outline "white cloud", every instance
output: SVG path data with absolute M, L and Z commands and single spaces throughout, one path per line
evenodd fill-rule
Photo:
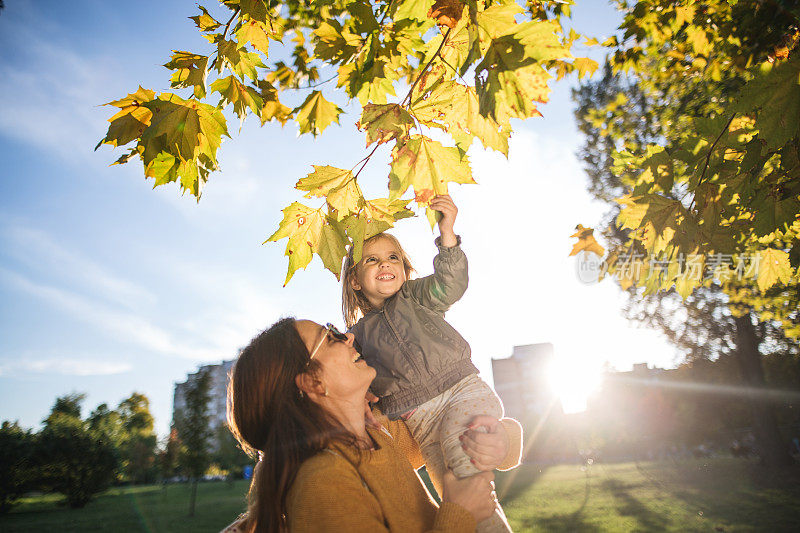
M 131 342 L 158 353 L 204 361 L 220 359 L 220 351 L 218 347 L 199 342 L 190 336 L 176 341 L 171 334 L 161 327 L 154 324 L 148 319 L 130 312 L 117 310 L 103 304 L 65 290 L 37 283 L 19 274 L 0 268 L 0 279 L 13 288 L 26 292 L 35 296 L 104 332 L 117 337 L 123 342 Z
M 54 152 L 71 161 L 86 163 L 97 160 L 92 154 L 91 148 L 96 144 L 98 128 L 97 113 L 94 109 L 99 104 L 99 93 L 95 88 L 103 86 L 105 77 L 95 58 L 82 58 L 68 48 L 44 41 L 34 36 L 30 30 L 16 29 L 17 35 L 8 38 L 25 44 L 25 48 L 19 50 L 26 60 L 14 65 L 0 63 L 0 100 L 6 103 L 0 118 L 0 130 L 6 135 Z
M 5 248 L 6 253 L 24 262 L 31 268 L 44 270 L 52 276 L 71 280 L 90 289 L 95 297 L 111 300 L 127 307 L 134 307 L 142 305 L 153 305 L 157 298 L 147 290 L 110 272 L 96 262 L 74 251 L 67 249 L 58 243 L 45 232 L 32 228 L 15 225 L 4 227 L 0 234 L 5 236 L 8 244 Z
M 0 361 L 0 376 L 27 374 L 31 373 L 38 374 L 57 374 L 69 376 L 98 376 L 120 374 L 131 371 L 133 367 L 129 362 L 102 360 L 92 358 L 56 357 L 37 358 L 29 356 L 11 361 Z

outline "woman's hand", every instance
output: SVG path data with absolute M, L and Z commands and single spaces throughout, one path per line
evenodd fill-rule
M 492 471 L 502 464 L 508 453 L 510 445 L 508 435 L 502 423 L 497 419 L 490 416 L 480 415 L 473 418 L 468 430 L 460 436 L 462 447 L 467 455 L 471 458 L 474 465 L 479 471 Z
M 443 479 L 443 501 L 454 503 L 462 507 L 472 514 L 477 523 L 487 519 L 494 513 L 497 502 L 494 491 L 493 474 L 489 472 L 483 472 L 458 480 L 449 468 L 445 473 Z
M 441 244 L 445 247 L 452 247 L 457 245 L 457 239 L 453 229 L 458 209 L 449 195 L 440 195 L 433 198 L 430 204 L 430 208 L 440 212 L 441 216 L 438 222 L 439 229 L 441 237 Z

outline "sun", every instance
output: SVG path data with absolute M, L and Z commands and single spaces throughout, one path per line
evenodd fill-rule
M 560 357 L 550 365 L 548 378 L 553 391 L 560 398 L 564 413 L 573 413 L 585 411 L 588 396 L 598 389 L 602 376 L 601 367 L 581 360 L 574 357 Z

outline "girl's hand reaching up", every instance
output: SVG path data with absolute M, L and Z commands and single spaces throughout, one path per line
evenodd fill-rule
M 430 208 L 434 210 L 439 211 L 442 215 L 438 222 L 441 238 L 441 244 L 446 247 L 454 247 L 457 243 L 457 239 L 453 229 L 455 220 L 457 215 L 458 209 L 449 195 L 440 195 L 433 198 L 430 204 Z

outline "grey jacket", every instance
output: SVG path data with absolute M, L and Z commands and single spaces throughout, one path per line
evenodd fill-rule
M 385 301 L 382 309 L 369 312 L 351 328 L 358 348 L 369 365 L 376 369 L 377 375 L 370 390 L 380 398 L 378 406 L 390 419 L 394 419 L 442 393 L 467 376 L 479 372 L 472 363 L 470 345 L 444 318 L 444 314 L 464 293 L 468 284 L 468 268 L 466 256 L 460 247 L 460 236 L 457 245 L 450 248 L 442 247 L 438 238 L 435 242 L 440 251 L 434 259 L 434 273 L 429 276 L 407 281 L 397 293 Z

